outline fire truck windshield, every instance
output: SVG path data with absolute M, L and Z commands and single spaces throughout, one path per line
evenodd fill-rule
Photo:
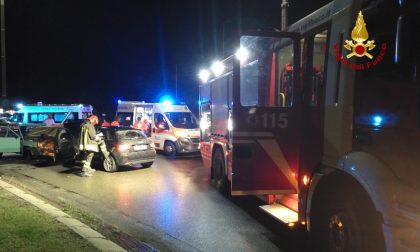
M 166 112 L 165 114 L 169 120 L 172 125 L 177 128 L 191 129 L 195 129 L 199 128 L 198 121 L 196 117 L 190 112 Z

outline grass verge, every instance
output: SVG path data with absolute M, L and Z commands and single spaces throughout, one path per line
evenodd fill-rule
M 0 251 L 70 251 L 98 251 L 95 247 L 68 228 L 29 203 L 11 194 L 4 190 L 0 189 Z

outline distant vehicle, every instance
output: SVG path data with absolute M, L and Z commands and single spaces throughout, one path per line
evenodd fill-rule
M 22 153 L 26 159 L 41 158 L 48 158 L 54 162 L 60 159 L 73 159 L 75 155 L 75 145 L 73 136 L 69 129 L 64 128 L 61 126 L 41 126 L 36 128 L 35 128 L 29 133 L 28 133 L 23 141 L 22 148 Z
M 12 122 L 9 120 L 5 118 L 0 118 L 0 126 L 18 126 L 17 124 Z
M 21 141 L 23 138 L 22 133 L 21 133 L 19 128 L 14 128 L 7 126 L 0 126 L 0 157 L 5 153 L 21 153 Z
M 173 105 L 169 103 L 148 103 L 132 101 L 122 101 L 118 104 L 117 113 L 118 116 L 128 122 L 129 127 L 134 124 L 135 119 L 140 118 L 146 115 L 149 119 L 149 130 L 148 134 L 154 142 L 156 149 L 163 150 L 166 155 L 173 156 L 179 153 L 190 153 L 199 152 L 199 142 L 200 132 L 198 120 L 186 105 Z
M 152 141 L 142 132 L 140 130 L 127 127 L 105 127 L 96 129 L 98 133 L 102 133 L 107 146 L 107 148 L 111 155 L 111 162 L 104 162 L 104 171 L 113 172 L 117 171 L 120 166 L 131 166 L 139 164 L 146 168 L 152 166 L 156 157 L 156 153 Z M 95 156 L 98 157 L 99 153 Z
M 47 119 L 49 114 L 52 114 L 54 120 L 58 125 L 66 121 L 71 121 L 79 119 L 86 119 L 91 113 L 92 115 L 93 108 L 91 105 L 75 104 L 65 105 L 67 104 L 36 104 L 34 105 L 23 105 L 10 119 L 10 121 L 20 124 L 42 124 L 46 118 Z

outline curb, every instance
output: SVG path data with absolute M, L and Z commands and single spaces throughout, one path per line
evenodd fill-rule
M 17 196 L 25 200 L 33 205 L 37 207 L 55 219 L 68 227 L 85 239 L 101 251 L 112 252 L 121 252 L 127 251 L 115 243 L 107 239 L 101 234 L 91 228 L 85 224 L 73 218 L 59 209 L 15 187 L 1 180 L 0 176 L 0 187 Z

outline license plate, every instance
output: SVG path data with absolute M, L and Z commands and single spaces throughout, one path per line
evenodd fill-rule
M 133 148 L 135 151 L 144 150 L 148 149 L 147 148 L 147 145 L 134 145 Z

